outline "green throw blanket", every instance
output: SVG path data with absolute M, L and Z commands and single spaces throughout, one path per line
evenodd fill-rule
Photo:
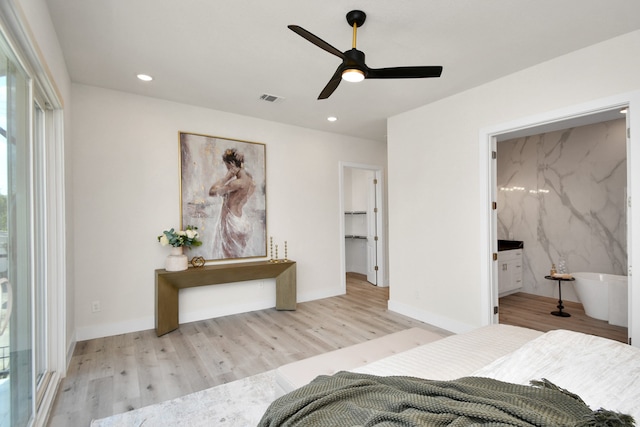
M 272 403 L 259 423 L 259 427 L 293 426 L 334 427 L 365 426 L 469 426 L 473 425 L 518 426 L 634 426 L 633 417 L 603 410 L 593 412 L 579 397 L 555 386 L 547 381 L 532 382 L 536 386 L 527 386 L 507 383 L 487 378 L 469 377 L 451 381 L 438 381 L 396 376 L 384 377 L 346 372 L 340 372 L 332 376 L 320 376 L 309 384 L 278 399 Z

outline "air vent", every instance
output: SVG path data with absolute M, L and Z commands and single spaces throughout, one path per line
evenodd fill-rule
M 274 95 L 268 94 L 263 94 L 260 96 L 260 100 L 267 102 L 273 103 L 280 102 L 285 98 Z

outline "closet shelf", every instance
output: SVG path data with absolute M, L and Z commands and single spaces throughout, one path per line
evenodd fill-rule
M 355 235 L 345 235 L 345 238 L 350 239 L 367 239 L 367 236 Z
M 345 215 L 362 215 L 366 214 L 366 211 L 345 211 Z

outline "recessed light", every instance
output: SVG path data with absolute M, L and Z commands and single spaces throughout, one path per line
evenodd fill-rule
M 337 121 L 337 117 L 333 116 L 329 116 L 327 119 L 328 121 L 333 122 Z
M 137 74 L 137 78 L 141 80 L 146 82 L 154 80 L 153 79 L 153 77 L 149 75 L 143 74 Z
M 622 109 L 619 112 L 622 114 L 627 114 L 628 109 L 626 107 Z

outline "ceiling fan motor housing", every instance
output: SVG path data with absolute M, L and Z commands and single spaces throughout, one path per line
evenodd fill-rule
M 344 52 L 345 59 L 343 64 L 345 69 L 356 68 L 366 74 L 365 57 L 365 53 L 357 49 L 354 48 Z
M 350 27 L 353 27 L 354 24 L 358 27 L 362 26 L 366 20 L 366 16 L 365 12 L 358 10 L 353 10 L 349 12 L 348 12 L 346 16 L 347 22 L 348 22 Z

